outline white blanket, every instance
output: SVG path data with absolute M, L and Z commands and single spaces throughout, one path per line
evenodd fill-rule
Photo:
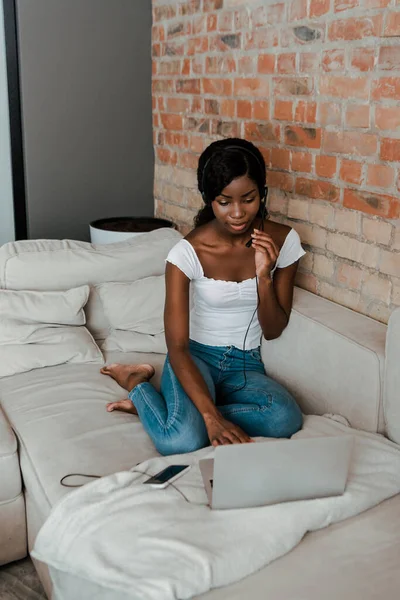
M 214 450 L 209 448 L 184 456 L 152 459 L 129 471 L 108 476 L 87 485 L 64 497 L 54 509 L 39 534 L 32 555 L 57 571 L 94 582 L 107 591 L 105 598 L 123 597 L 144 600 L 160 600 L 185 599 L 202 594 L 212 588 L 230 584 L 250 574 L 286 553 L 299 543 L 306 532 L 319 529 L 357 514 L 400 492 L 400 448 L 383 437 L 354 430 L 329 418 L 306 417 L 304 429 L 294 437 L 314 437 L 322 435 L 355 435 L 355 442 L 349 477 L 345 493 L 339 497 L 294 502 L 243 510 L 211 511 L 208 506 L 197 462 L 201 458 L 212 456 Z M 141 485 L 145 477 L 134 469 L 153 474 L 168 464 L 191 463 L 194 467 L 174 484 L 187 496 L 188 502 L 171 486 L 163 491 Z M 57 598 L 68 598 L 68 591 L 63 594 L 58 577 Z M 87 598 L 82 589 L 80 600 Z

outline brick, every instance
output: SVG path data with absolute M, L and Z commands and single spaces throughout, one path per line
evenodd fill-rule
M 268 6 L 267 13 L 267 23 L 271 25 L 275 25 L 279 23 L 283 22 L 285 15 L 285 2 L 281 2 Z
M 317 292 L 317 280 L 314 275 L 298 271 L 296 275 L 295 281 L 295 285 L 310 292 L 316 294 Z
M 386 16 L 386 22 L 383 35 L 389 37 L 396 36 L 400 36 L 400 12 L 396 12 L 392 11 L 394 12 L 389 12 Z
M 274 125 L 269 122 L 263 124 L 259 123 L 249 122 L 244 123 L 244 131 L 246 139 L 256 142 L 264 142 L 279 141 L 279 135 L 280 131 L 279 126 Z
M 205 36 L 200 36 L 202 37 L 197 37 L 189 39 L 188 42 L 186 54 L 190 56 L 193 55 L 207 52 L 209 48 L 209 38 Z
M 334 50 L 327 50 L 323 52 L 322 65 L 323 70 L 327 72 L 336 71 L 343 71 L 345 67 L 345 54 L 344 50 L 332 49 Z
M 330 280 L 333 278 L 335 270 L 335 262 L 323 255 L 316 254 L 314 255 L 313 272 L 314 274 L 324 279 Z
M 364 0 L 364 5 L 366 9 L 379 8 L 385 8 L 390 4 L 392 0 Z M 397 0 L 398 5 L 400 0 Z
M 203 152 L 205 148 L 204 138 L 200 136 L 195 135 L 191 135 L 189 141 L 189 147 L 192 152 L 199 153 Z
M 274 73 L 275 69 L 276 56 L 272 54 L 262 54 L 258 57 L 257 70 L 259 73 L 263 74 Z
M 346 40 L 355 40 L 364 39 L 367 37 L 377 37 L 380 35 L 382 24 L 382 15 L 375 15 L 377 16 L 344 19 L 332 22 L 328 28 L 328 38 L 331 41 Z
M 294 177 L 290 174 L 278 171 L 273 171 L 269 170 L 267 173 L 267 186 L 272 187 L 276 187 L 286 192 L 292 192 L 294 185 Z
M 388 130 L 395 131 L 396 129 L 400 129 L 400 107 L 395 107 L 381 106 L 377 105 L 375 108 L 375 124 L 377 128 L 384 130 Z
M 349 265 L 345 263 L 341 263 L 338 267 L 336 277 L 337 282 L 347 286 L 347 287 L 358 290 L 360 288 L 363 276 L 363 272 L 360 268 Z
M 236 121 L 224 120 L 219 120 L 217 119 L 212 122 L 211 130 L 211 134 L 224 137 L 238 137 L 239 131 L 239 126 Z M 197 164 L 194 164 L 193 168 L 197 168 Z
M 392 246 L 392 249 L 395 250 L 400 250 L 400 228 L 395 228 L 395 233 L 394 242 Z
M 297 104 L 295 112 L 295 121 L 304 123 L 315 124 L 316 120 L 317 105 L 316 102 L 308 102 L 300 100 Z
M 193 94 L 200 94 L 200 79 L 184 79 L 182 80 L 176 80 L 176 90 L 178 93 Z
M 269 192 L 268 197 L 269 211 L 276 213 L 287 214 L 288 198 L 286 193 L 281 190 L 277 188 L 272 188 Z
M 311 253 L 306 253 L 300 260 L 299 267 L 302 273 L 303 272 L 311 272 L 313 268 L 313 261 L 314 255 Z
M 398 285 L 393 285 L 391 301 L 391 303 L 397 306 L 400 306 L 400 284 Z
M 243 74 L 251 74 L 255 73 L 254 58 L 253 56 L 244 56 L 239 58 L 238 64 L 237 69 L 238 67 L 238 73 Z
M 347 233 L 358 237 L 360 233 L 361 223 L 361 215 L 359 212 L 345 209 L 335 205 L 334 225 L 337 230 L 343 233 Z
M 309 11 L 309 15 L 311 18 L 315 17 L 319 17 L 329 12 L 330 6 L 330 0 L 311 0 L 310 3 Z
M 345 11 L 359 6 L 359 0 L 334 0 L 334 11 L 337 12 Z
M 315 53 L 307 52 L 300 54 L 299 68 L 300 72 L 304 72 L 308 74 L 313 72 L 317 72 L 319 70 L 320 62 L 320 53 Z
M 362 232 L 364 237 L 369 241 L 385 245 L 389 245 L 391 240 L 392 230 L 392 225 L 386 222 L 364 217 L 362 225 Z
M 221 101 L 220 106 L 220 115 L 233 118 L 236 114 L 235 105 L 236 107 L 235 101 L 232 99 L 226 99 Z
M 339 175 L 340 179 L 349 183 L 357 184 L 361 184 L 362 176 L 362 164 L 356 161 L 349 160 L 343 159 L 341 162 L 340 172 Z
M 214 114 L 218 115 L 220 111 L 220 105 L 217 99 L 205 99 L 204 105 L 206 114 Z
M 398 70 L 400 63 L 400 46 L 384 46 L 379 49 L 378 63 L 378 67 L 383 70 Z M 399 31 L 400 33 L 400 26 Z
M 293 117 L 293 102 L 276 99 L 274 107 L 274 118 L 278 120 L 291 121 Z
M 172 164 L 173 165 L 177 164 L 177 153 L 169 150 L 168 149 L 159 147 L 160 148 L 156 148 L 156 155 L 158 159 L 159 160 L 164 163 Z
M 291 0 L 289 7 L 289 21 L 301 20 L 307 17 L 307 0 Z
M 372 82 L 372 99 L 375 100 L 387 99 L 392 100 L 400 100 L 400 77 L 383 77 Z
M 319 116 L 318 118 L 321 125 L 341 125 L 341 106 L 336 102 L 323 102 L 319 104 Z
M 250 101 L 244 100 L 238 100 L 237 103 L 237 117 L 240 118 L 244 118 L 251 119 L 252 115 L 252 105 Z
M 381 257 L 380 261 L 379 270 L 384 273 L 395 276 L 395 277 L 399 277 L 400 271 L 400 253 L 396 252 L 392 252 L 383 250 L 381 252 Z
M 166 132 L 165 135 L 165 145 L 172 146 L 176 146 L 182 149 L 183 148 L 188 148 L 189 142 L 189 138 L 185 135 L 180 134 L 182 133 L 170 132 Z
M 327 234 L 326 230 L 321 228 L 317 226 L 313 226 L 307 223 L 296 223 L 294 229 L 299 233 L 302 243 L 322 249 L 325 249 L 326 245 L 327 238 Z
M 207 16 L 207 32 L 212 32 L 217 30 L 217 15 L 215 14 L 211 14 Z
M 383 138 L 381 142 L 381 146 L 380 157 L 382 160 L 393 161 L 400 161 L 400 139 Z
M 274 95 L 311 95 L 313 91 L 314 87 L 314 82 L 312 78 L 302 77 L 295 77 L 277 78 L 277 77 L 273 79 L 274 87 Z
M 290 170 L 290 151 L 286 149 L 282 148 L 271 148 L 271 167 L 284 170 Z
M 249 28 L 250 20 L 249 15 L 246 9 L 245 8 L 241 8 L 237 10 L 236 10 L 234 14 L 234 23 L 235 29 L 236 31 Z
M 253 104 L 253 118 L 257 120 L 268 120 L 269 118 L 270 109 L 269 106 L 269 102 L 262 100 L 256 100 Z
M 390 219 L 396 219 L 400 217 L 400 199 L 391 196 L 379 194 L 372 192 L 365 192 L 357 190 L 345 189 L 344 191 L 343 206 L 352 209 L 361 211 L 370 214 L 381 216 Z
M 308 152 L 297 152 L 293 151 L 291 154 L 291 170 L 299 172 L 310 173 L 312 164 L 312 155 Z
M 336 157 L 320 155 L 316 157 L 315 168 L 316 174 L 321 177 L 330 178 L 334 177 L 336 173 L 337 163 Z
M 333 206 L 329 204 L 315 203 L 309 203 L 309 219 L 311 223 L 327 229 L 333 229 L 334 210 Z
M 262 28 L 256 29 L 250 32 L 246 32 L 245 36 L 244 47 L 245 50 L 252 50 L 269 49 L 278 46 L 278 32 L 276 28 L 272 27 L 268 27 L 266 28 Z
M 210 78 L 204 78 L 202 81 L 203 93 L 215 95 L 220 96 L 232 96 L 232 81 L 228 79 Z
M 183 119 L 181 115 L 178 115 L 165 113 L 160 115 L 162 125 L 165 129 L 172 130 L 181 130 L 183 127 Z
M 384 165 L 372 164 L 368 165 L 367 178 L 367 185 L 374 187 L 387 188 L 391 187 L 393 183 L 394 179 L 394 171 L 392 167 Z
M 327 240 L 327 249 L 339 256 L 374 269 L 378 268 L 377 267 L 379 256 L 379 248 L 375 246 L 357 240 L 344 235 L 333 233 L 328 233 Z
M 322 75 L 320 79 L 320 94 L 323 95 L 343 98 L 368 99 L 369 95 L 369 87 L 370 83 L 368 78 L 365 77 L 361 78 L 353 78 L 341 76 Z
M 364 48 L 355 48 L 351 51 L 350 55 L 351 61 L 351 67 L 359 71 L 364 72 L 372 71 L 374 69 L 375 61 L 375 49 L 370 47 Z
M 320 180 L 313 180 L 302 177 L 298 177 L 296 181 L 295 190 L 297 194 L 306 196 L 313 199 L 319 199 L 333 202 L 337 202 L 339 199 L 340 192 L 339 188 L 328 182 Z
M 268 80 L 259 78 L 237 78 L 234 82 L 234 96 L 269 97 L 269 84 Z
M 277 65 L 277 69 L 278 73 L 289 74 L 296 72 L 296 53 L 284 53 L 278 55 Z
M 346 126 L 350 127 L 369 128 L 370 124 L 370 106 L 368 105 L 352 104 L 347 107 L 345 118 L 346 120 Z
M 288 212 L 288 217 L 293 219 L 297 219 L 307 221 L 309 220 L 308 210 L 310 205 L 305 201 L 296 199 L 297 198 L 289 199 Z
M 366 274 L 364 280 L 362 288 L 362 293 L 374 299 L 388 304 L 390 302 L 391 290 L 391 284 L 389 280 L 377 274 Z
M 294 146 L 312 148 L 321 148 L 321 128 L 314 128 L 292 125 L 285 127 L 285 143 L 290 146 Z
M 359 292 L 340 287 L 335 287 L 330 284 L 326 282 L 321 282 L 319 290 L 320 295 L 340 305 L 351 309 L 352 310 L 358 310 L 360 296 Z
M 332 132 L 328 131 L 324 131 L 322 148 L 325 153 L 334 153 L 353 154 L 361 156 L 368 156 L 375 155 L 377 148 L 377 136 L 372 134 L 347 131 Z
M 203 10 L 206 12 L 210 12 L 224 8 L 223 7 L 223 0 L 203 0 L 204 4 Z

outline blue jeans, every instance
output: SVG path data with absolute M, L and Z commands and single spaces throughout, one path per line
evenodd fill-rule
M 290 437 L 302 427 L 302 414 L 292 395 L 282 386 L 266 375 L 259 349 L 245 351 L 245 363 L 246 381 L 243 370 L 244 364 L 243 351 L 233 346 L 215 347 L 201 344 L 190 340 L 190 353 L 208 387 L 211 396 L 223 417 L 242 428 L 250 437 L 260 436 L 271 437 Z M 136 408 L 143 426 L 159 452 L 163 455 L 191 452 L 209 445 L 209 440 L 203 418 L 182 387 L 174 373 L 167 355 L 162 375 L 160 393 L 148 382 L 137 385 L 128 395 Z

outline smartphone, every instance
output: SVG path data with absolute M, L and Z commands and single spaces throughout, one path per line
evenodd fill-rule
M 161 489 L 167 487 L 170 483 L 174 481 L 185 473 L 190 469 L 190 465 L 170 465 L 142 483 L 148 484 Z

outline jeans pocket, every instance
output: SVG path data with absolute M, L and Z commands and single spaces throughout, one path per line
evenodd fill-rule
M 260 349 L 258 348 L 257 348 L 249 351 L 250 356 L 255 360 L 259 362 L 262 362 Z

